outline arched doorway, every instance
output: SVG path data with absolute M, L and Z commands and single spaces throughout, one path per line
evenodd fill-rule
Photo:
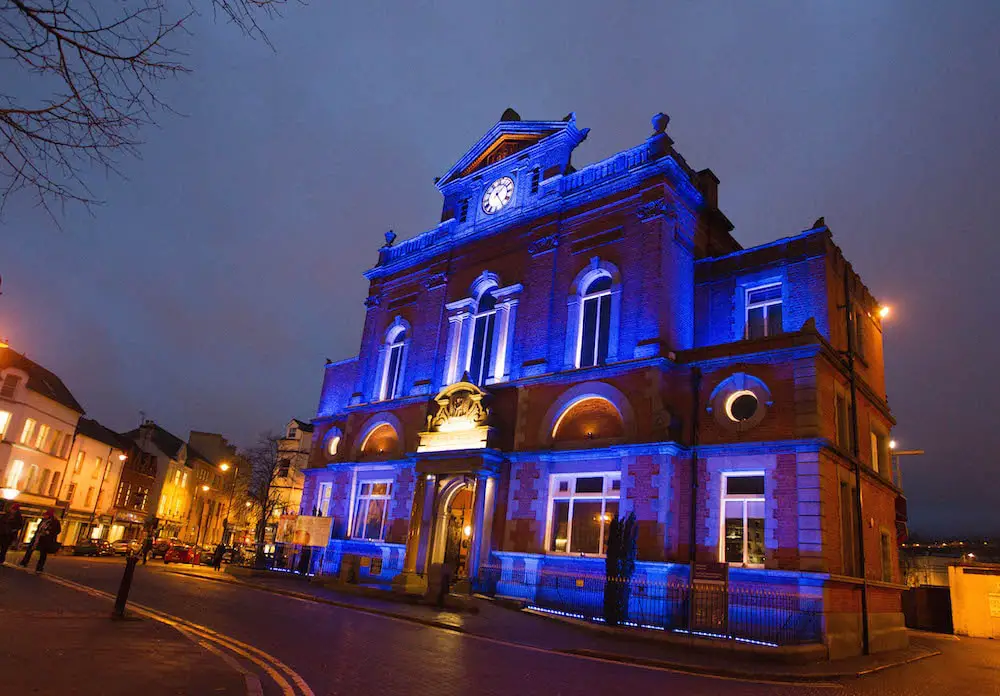
M 452 480 L 444 485 L 437 513 L 432 558 L 432 563 L 445 563 L 453 566 L 455 579 L 468 578 L 469 572 L 469 554 L 472 542 L 473 520 L 474 484 L 463 477 Z

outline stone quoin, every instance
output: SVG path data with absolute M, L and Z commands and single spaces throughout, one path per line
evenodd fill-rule
M 403 242 L 388 234 L 368 277 L 367 311 L 358 356 L 326 365 L 301 509 L 330 518 L 331 536 L 322 558 L 325 573 L 338 573 L 345 555 L 364 557 L 361 577 L 423 592 L 439 563 L 473 587 L 486 571 L 590 577 L 603 574 L 608 520 L 633 512 L 637 517 L 639 574 L 690 583 L 692 568 L 725 566 L 730 584 L 810 598 L 820 615 L 815 638 L 833 658 L 861 651 L 861 591 L 867 586 L 871 650 L 905 646 L 897 557 L 902 492 L 893 485 L 888 443 L 893 421 L 885 395 L 880 307 L 844 257 L 822 218 L 808 229 L 757 247 L 742 249 L 718 203 L 718 180 L 708 168 L 697 172 L 676 152 L 662 113 L 653 118 L 653 132 L 635 147 L 579 169 L 570 164 L 573 151 L 587 136 L 572 113 L 560 121 L 525 121 L 511 109 L 435 184 L 443 199 L 440 224 Z M 854 344 L 863 514 L 855 514 L 847 328 Z M 542 604 L 543 588 L 520 587 L 507 592 Z M 858 534 L 864 534 L 865 568 L 859 567 Z

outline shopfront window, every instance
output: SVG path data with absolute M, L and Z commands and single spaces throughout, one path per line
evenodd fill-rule
M 618 517 L 621 479 L 620 472 L 553 476 L 550 492 L 549 539 L 547 549 L 550 553 L 562 553 L 603 555 L 606 551 L 606 542 L 610 521 Z
M 357 538 L 375 540 L 383 540 L 385 535 L 387 517 L 391 496 L 391 481 L 367 481 L 358 483 L 358 493 L 356 499 L 353 520 L 352 538 Z
M 765 503 L 764 474 L 759 472 L 748 474 L 740 473 L 723 474 L 722 524 L 723 538 L 720 551 L 720 560 L 732 564 L 748 566 L 762 566 L 765 559 Z

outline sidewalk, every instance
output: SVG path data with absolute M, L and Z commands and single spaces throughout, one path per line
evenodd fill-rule
M 195 695 L 243 696 L 247 693 L 243 675 L 169 626 L 153 620 L 135 620 L 115 621 L 110 618 L 111 604 L 107 601 L 63 586 L 10 566 L 0 566 L 0 687 L 4 694 L 58 694 L 62 696 L 86 696 L 97 694 L 104 696 L 162 696 Z
M 429 606 L 373 597 L 370 593 L 358 594 L 349 589 L 341 590 L 316 584 L 295 576 L 236 578 L 227 573 L 187 566 L 165 569 L 169 572 L 252 587 L 264 591 L 339 606 L 499 641 L 635 664 L 643 664 L 697 673 L 780 681 L 829 681 L 856 678 L 939 655 L 934 639 L 914 636 L 909 649 L 835 661 L 807 664 L 782 664 L 740 651 L 740 644 L 730 643 L 728 648 L 706 650 L 701 639 L 692 638 L 689 645 L 663 642 L 660 632 L 625 629 L 609 629 L 600 625 L 510 609 L 487 599 L 476 600 L 478 613 L 443 611 Z

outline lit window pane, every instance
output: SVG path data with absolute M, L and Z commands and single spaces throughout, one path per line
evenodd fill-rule
M 597 328 L 599 298 L 593 298 L 585 301 L 583 311 L 583 322 L 581 339 L 580 358 L 580 367 L 587 367 L 595 365 L 595 336 Z
M 601 501 L 582 501 L 578 500 L 574 503 L 572 519 L 572 542 L 571 551 L 577 553 L 590 553 L 597 554 L 600 550 L 600 539 L 602 507 Z
M 725 561 L 729 563 L 743 563 L 743 544 L 744 540 L 743 517 L 743 501 L 726 501 L 725 506 Z
M 763 502 L 749 502 L 748 507 L 747 530 L 747 556 L 746 563 L 751 564 L 763 564 L 765 557 Z M 759 510 L 754 510 L 755 506 L 759 506 Z
M 550 551 L 561 552 L 565 552 L 569 549 L 567 545 L 568 541 L 569 501 L 553 503 L 553 515 L 551 527 L 551 534 Z
M 603 523 L 602 545 L 601 553 L 607 553 L 607 543 L 611 522 L 619 517 L 619 501 L 606 501 Z
M 610 324 L 610 296 L 606 295 L 600 298 L 599 326 L 599 330 L 597 338 L 597 364 L 606 364 L 608 352 Z
M 782 331 L 782 305 L 780 304 L 773 304 L 767 307 L 767 335 L 772 336 L 779 335 Z
M 765 319 L 763 307 L 755 307 L 748 310 L 747 317 L 747 330 L 749 339 L 755 339 L 765 337 Z
M 368 539 L 381 539 L 382 525 L 387 501 L 383 499 L 377 499 L 369 501 L 368 511 L 364 533 L 364 537 Z

